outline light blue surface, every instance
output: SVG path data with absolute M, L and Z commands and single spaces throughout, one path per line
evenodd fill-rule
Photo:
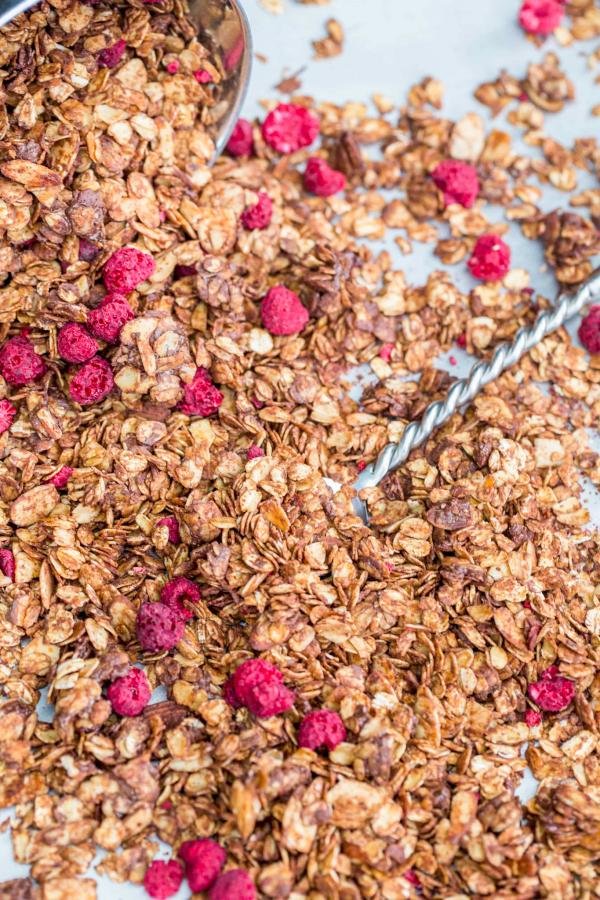
M 367 100 L 377 92 L 402 105 L 408 87 L 428 74 L 441 79 L 446 87 L 444 114 L 453 119 L 475 109 L 487 120 L 487 112 L 471 96 L 479 82 L 494 79 L 503 67 L 516 76 L 523 75 L 529 62 L 540 59 L 544 52 L 526 41 L 516 23 L 517 0 L 334 0 L 327 6 L 300 5 L 292 0 L 284 0 L 287 9 L 282 17 L 269 14 L 254 0 L 246 0 L 245 4 L 253 29 L 256 52 L 269 58 L 267 63 L 256 61 L 245 113 L 250 116 L 260 112 L 259 99 L 277 97 L 274 86 L 284 74 L 290 74 L 305 66 L 302 91 L 324 101 Z M 598 120 L 589 116 L 590 107 L 599 99 L 579 44 L 559 51 L 560 59 L 577 86 L 577 100 L 558 116 L 546 116 L 546 133 L 569 145 L 575 137 L 598 133 Z M 532 273 L 532 287 L 553 297 L 555 284 L 550 273 L 542 271 L 543 258 L 539 245 L 522 239 L 517 228 L 511 232 L 514 265 L 526 268 Z M 324 22 L 330 15 L 339 19 L 347 32 L 343 55 L 329 60 L 312 60 L 311 40 L 324 36 Z M 413 283 L 422 283 L 431 269 L 440 266 L 428 247 L 415 246 L 415 254 L 402 258 L 396 249 L 398 265 Z M 146 895 L 141 887 L 118 885 L 106 878 L 99 878 L 98 900 L 140 900 Z M 27 868 L 13 863 L 7 834 L 0 835 L 0 880 L 26 876 Z M 547 210 L 566 202 L 566 195 L 548 190 L 541 205 Z M 467 276 L 461 281 L 460 267 L 453 268 L 453 275 L 462 287 L 469 286 Z M 494 210 L 491 221 L 502 221 L 502 210 Z M 189 891 L 183 887 L 176 900 L 189 898 Z M 597 494 L 587 491 L 598 512 Z M 590 185 L 582 173 L 580 188 Z M 530 780 L 524 786 L 524 792 L 532 791 Z M 557 49 L 553 41 L 549 41 L 546 49 Z M 453 372 L 464 374 L 464 365 Z

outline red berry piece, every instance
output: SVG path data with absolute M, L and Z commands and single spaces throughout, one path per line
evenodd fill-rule
M 253 206 L 248 208 L 243 212 L 241 217 L 242 225 L 248 230 L 266 229 L 271 222 L 273 207 L 272 200 L 266 192 L 260 191 L 258 194 L 258 202 Z
M 158 527 L 166 527 L 168 531 L 168 538 L 170 543 L 175 544 L 179 544 L 181 541 L 179 525 L 178 520 L 173 516 L 168 516 L 160 519 L 156 523 Z
M 74 471 L 72 467 L 68 466 L 62 466 L 60 470 L 53 475 L 47 482 L 53 484 L 58 490 L 62 489 L 66 486 Z
M 233 869 L 226 872 L 218 878 L 209 893 L 209 900 L 256 900 L 256 890 L 253 882 L 248 872 L 242 869 Z
M 592 307 L 588 313 L 582 320 L 578 332 L 579 339 L 587 351 L 592 354 L 596 354 L 600 353 L 600 304 Z
M 268 145 L 278 152 L 284 154 L 292 153 L 313 143 L 320 131 L 320 123 L 318 117 L 311 111 L 301 106 L 289 103 L 281 103 L 268 113 L 262 125 L 262 134 L 265 141 Z
M 527 691 L 530 698 L 540 709 L 550 712 L 558 712 L 566 708 L 573 700 L 575 693 L 575 683 L 563 676 L 559 675 L 556 666 L 551 666 L 543 672 L 539 680 L 528 685 Z
M 0 373 L 8 383 L 14 386 L 23 386 L 40 378 L 47 370 L 46 362 L 35 351 L 34 346 L 26 335 L 19 335 L 8 340 L 0 350 Z
M 210 888 L 219 875 L 226 861 L 226 852 L 219 844 L 209 838 L 183 842 L 179 850 L 179 856 L 184 860 L 186 877 L 190 888 L 193 892 L 201 892 Z
M 277 285 L 271 288 L 262 300 L 261 307 L 261 316 L 264 327 L 273 335 L 279 336 L 296 334 L 302 331 L 309 319 L 309 314 L 296 293 L 281 285 Z
M 98 349 L 98 345 L 84 325 L 72 322 L 62 326 L 57 335 L 57 346 L 58 352 L 62 359 L 68 362 L 75 363 L 80 363 L 85 362 L 93 357 L 96 353 Z
M 15 557 L 11 550 L 7 549 L 0 549 L 0 572 L 14 583 L 16 570 Z
M 143 602 L 139 610 L 136 622 L 137 637 L 143 650 L 154 653 L 172 650 L 182 638 L 185 628 L 185 623 L 183 618 L 162 602 L 151 603 Z
M 479 183 L 476 169 L 470 164 L 460 161 L 449 159 L 439 163 L 432 173 L 432 178 L 437 187 L 444 193 L 444 205 L 459 204 L 466 208 L 472 207 L 479 193 Z
M 313 157 L 308 160 L 304 174 L 304 185 L 307 191 L 321 197 L 329 197 L 343 190 L 346 186 L 346 179 L 343 173 L 334 169 L 324 160 L 317 157 Z
M 99 53 L 97 59 L 99 67 L 115 68 L 121 60 L 126 50 L 126 42 L 121 39 L 111 46 L 106 48 Z
M 394 349 L 394 344 L 390 343 L 386 343 L 380 348 L 378 356 L 386 362 L 390 361 L 392 353 Z
M 260 658 L 248 660 L 241 664 L 227 683 L 224 690 L 225 699 L 235 708 L 242 705 L 259 718 L 266 718 L 284 712 L 292 706 L 294 701 L 294 693 L 283 684 L 283 675 L 274 665 Z
M 180 863 L 174 859 L 168 862 L 155 860 L 147 868 L 144 878 L 144 887 L 148 895 L 155 900 L 166 900 L 176 894 L 180 887 L 183 879 L 183 869 Z
M 8 399 L 2 399 L 0 402 L 0 435 L 9 429 L 16 416 L 17 412 L 16 408 L 13 405 Z
M 497 281 L 503 278 L 508 272 L 510 268 L 511 254 L 510 249 L 500 236 L 492 233 L 480 236 L 477 241 L 471 257 L 468 262 L 469 270 L 474 277 L 483 281 Z
M 140 284 L 148 279 L 154 272 L 156 267 L 154 260 L 150 255 L 135 248 L 127 247 L 118 250 L 107 260 L 103 272 L 104 283 L 108 291 L 127 294 L 132 291 Z
M 112 390 L 114 386 L 114 379 L 111 367 L 107 361 L 101 357 L 97 356 L 82 365 L 73 377 L 69 386 L 69 393 L 72 400 L 84 407 L 104 400 Z
M 201 84 L 206 84 L 210 83 L 214 81 L 213 77 L 208 71 L 203 69 L 198 70 L 193 72 L 193 75 L 197 82 Z
M 247 450 L 247 459 L 250 460 L 263 457 L 265 456 L 265 451 L 260 447 L 256 445 L 251 445 Z
M 530 708 L 527 708 L 524 714 L 524 720 L 528 727 L 535 727 L 541 724 L 542 720 L 542 716 L 540 712 L 537 711 Z
M 83 261 L 88 262 L 92 262 L 98 255 L 101 249 L 94 243 L 84 238 L 79 237 L 79 241 L 78 258 Z
M 546 36 L 550 34 L 560 25 L 564 12 L 564 5 L 556 0 L 524 0 L 519 13 L 519 23 L 525 31 L 532 34 Z
M 223 400 L 223 396 L 213 383 L 206 369 L 201 367 L 197 369 L 191 383 L 184 385 L 184 397 L 179 406 L 180 410 L 186 414 L 207 417 L 217 412 Z
M 346 729 L 341 718 L 337 712 L 326 709 L 312 711 L 305 716 L 300 725 L 298 732 L 298 743 L 300 747 L 304 747 L 314 750 L 325 748 L 331 751 L 346 739 Z
M 117 343 L 123 326 L 134 318 L 135 314 L 126 300 L 118 295 L 107 295 L 96 309 L 91 310 L 88 315 L 88 325 L 93 335 L 111 344 Z
M 175 280 L 190 276 L 197 274 L 197 270 L 196 266 L 190 265 L 185 265 L 179 264 L 175 266 L 174 272 L 174 276 Z
M 180 62 L 176 59 L 171 59 L 166 65 L 166 70 L 171 74 L 175 74 L 179 71 L 180 67 Z
M 201 593 L 197 585 L 185 577 L 179 576 L 166 583 L 161 591 L 160 597 L 160 601 L 184 620 L 188 620 L 194 617 L 194 613 L 185 606 L 185 602 L 194 603 L 198 603 L 201 598 Z
M 229 154 L 234 157 L 239 157 L 250 156 L 254 150 L 254 144 L 252 128 L 252 124 L 246 119 L 240 118 L 237 122 L 233 130 L 226 147 Z
M 403 874 L 404 879 L 417 888 L 421 888 L 421 882 L 414 870 L 410 869 Z
M 107 696 L 112 706 L 113 711 L 118 715 L 126 717 L 134 717 L 140 715 L 148 703 L 151 697 L 151 687 L 145 674 L 141 669 L 132 667 L 126 674 L 111 683 L 107 691 Z

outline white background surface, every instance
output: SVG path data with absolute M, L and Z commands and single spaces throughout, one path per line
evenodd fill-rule
M 541 58 L 545 50 L 539 50 L 527 41 L 515 22 L 519 0 L 334 0 L 327 6 L 299 5 L 292 0 L 285 0 L 285 15 L 273 16 L 260 7 L 257 0 L 244 0 L 254 34 L 255 51 L 268 57 L 268 63 L 256 61 L 245 115 L 259 114 L 258 99 L 279 96 L 273 88 L 283 74 L 292 74 L 305 65 L 302 91 L 324 101 L 368 100 L 373 93 L 382 93 L 399 104 L 404 101 L 407 88 L 428 74 L 440 78 L 447 88 L 443 113 L 454 119 L 473 109 L 487 119 L 487 111 L 472 98 L 473 89 L 482 81 L 494 79 L 503 67 L 516 76 L 524 74 L 528 63 Z M 598 120 L 590 118 L 589 109 L 600 100 L 580 44 L 557 52 L 576 86 L 578 100 L 558 116 L 546 116 L 546 132 L 568 145 L 575 138 L 598 133 Z M 510 236 L 514 265 L 530 269 L 533 287 L 551 297 L 556 293 L 551 273 L 542 271 L 543 259 L 539 245 L 522 239 L 517 228 Z M 325 36 L 324 22 L 330 15 L 339 19 L 347 32 L 344 54 L 331 60 L 312 60 L 311 40 Z M 415 254 L 402 258 L 392 242 L 388 245 L 410 282 L 422 284 L 431 268 L 440 266 L 429 248 L 415 244 Z M 146 896 L 142 886 L 117 885 L 105 878 L 99 880 L 98 900 L 132 900 Z M 0 880 L 26 876 L 28 868 L 13 863 L 7 834 L 0 835 Z M 544 210 L 566 204 L 567 196 L 550 190 L 542 203 Z M 462 266 L 452 268 L 453 276 L 464 289 L 470 284 Z M 595 517 L 598 522 L 598 496 L 590 488 L 585 492 L 595 506 Z M 502 221 L 502 211 L 498 207 L 489 214 L 492 221 Z M 176 900 L 189 898 L 189 889 L 183 886 Z M 581 174 L 580 189 L 591 183 Z M 546 49 L 555 49 L 554 41 L 548 41 Z M 461 374 L 464 365 L 451 371 Z

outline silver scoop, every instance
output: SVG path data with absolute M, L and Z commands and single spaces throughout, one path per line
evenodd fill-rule
M 224 75 L 219 102 L 210 111 L 210 120 L 207 125 L 212 134 L 216 149 L 212 162 L 220 155 L 228 141 L 239 115 L 249 81 L 252 59 L 252 40 L 248 20 L 238 0 L 190 0 L 190 17 L 197 24 L 200 41 L 221 59 Z M 0 27 L 6 25 L 19 14 L 25 12 L 38 4 L 39 0 L 0 0 Z

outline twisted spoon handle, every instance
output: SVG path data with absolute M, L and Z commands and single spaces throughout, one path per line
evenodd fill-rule
M 511 367 L 527 352 L 548 335 L 556 330 L 596 297 L 600 297 L 600 269 L 597 269 L 575 294 L 565 294 L 553 308 L 540 314 L 532 327 L 522 327 L 517 333 L 512 343 L 503 343 L 498 345 L 489 361 L 481 360 L 474 365 L 467 378 L 456 381 L 450 388 L 445 399 L 430 404 L 419 421 L 408 423 L 399 442 L 388 444 L 381 452 L 376 461 L 365 468 L 355 483 L 355 489 L 375 486 L 389 473 L 406 460 L 412 449 L 420 445 L 441 425 L 449 419 L 458 408 L 470 403 L 483 387 L 494 380 L 505 370 Z

